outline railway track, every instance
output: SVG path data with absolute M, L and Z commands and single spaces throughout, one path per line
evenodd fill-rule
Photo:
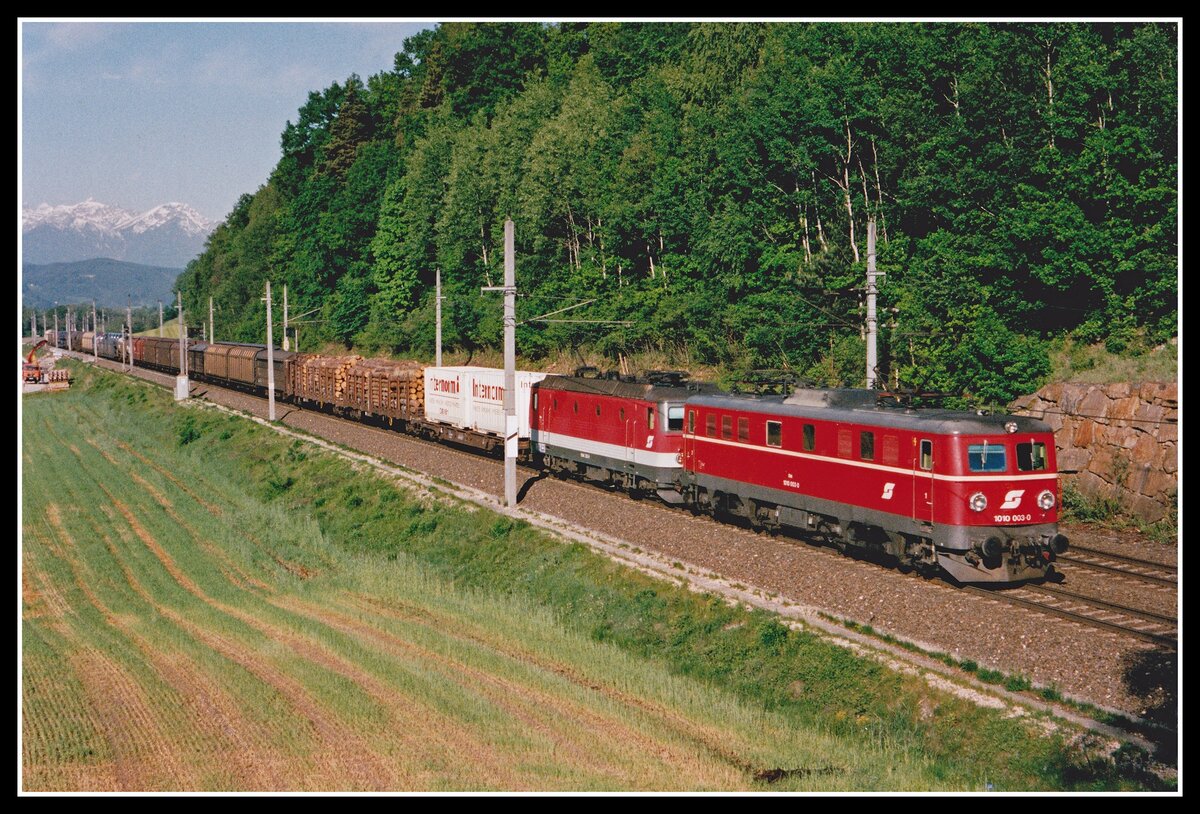
M 1119 633 L 1175 649 L 1178 641 L 1176 619 L 1155 613 L 1079 595 L 1046 585 L 1026 585 L 1016 588 L 998 590 L 967 585 L 959 586 L 961 590 L 1001 602 L 1033 609 L 1087 626 Z
M 1096 549 L 1084 548 L 1072 545 L 1067 553 L 1058 557 L 1059 562 L 1072 566 L 1124 576 L 1158 585 L 1178 587 L 1178 575 L 1176 566 L 1159 563 L 1128 556 L 1110 553 Z

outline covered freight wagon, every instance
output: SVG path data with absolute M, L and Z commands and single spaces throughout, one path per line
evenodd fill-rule
M 206 378 L 256 391 L 266 391 L 268 384 L 267 349 L 265 345 L 234 343 L 209 343 L 203 354 L 203 374 Z M 287 365 L 294 353 L 275 348 L 273 352 L 275 389 L 278 394 L 285 394 L 287 385 Z

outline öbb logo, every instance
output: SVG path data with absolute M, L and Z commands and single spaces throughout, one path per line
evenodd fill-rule
M 1004 502 L 1000 506 L 1001 509 L 1015 509 L 1020 505 L 1021 499 L 1024 493 L 1024 490 L 1012 490 L 1006 493 Z

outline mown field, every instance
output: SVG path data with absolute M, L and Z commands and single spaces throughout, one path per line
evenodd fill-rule
M 566 546 L 523 524 L 433 495 L 408 493 L 379 476 L 239 418 L 172 404 L 165 391 L 87 369 L 69 392 L 25 397 L 22 454 L 22 766 L 24 790 L 817 790 L 1143 788 L 1154 779 L 1112 762 L 1096 740 L 1028 716 L 1016 720 L 964 702 L 773 620 L 623 569 L 578 545 Z

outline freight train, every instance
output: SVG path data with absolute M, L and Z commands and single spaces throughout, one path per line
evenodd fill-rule
M 517 371 L 519 453 L 531 464 L 557 476 L 585 480 L 771 533 L 790 532 L 826 543 L 846 553 L 965 583 L 1009 584 L 1050 578 L 1069 541 L 1057 529 L 1059 496 L 1053 433 L 1046 423 L 1025 417 L 917 408 L 868 390 L 798 388 L 786 395 L 734 395 L 676 372 L 657 372 L 636 380 L 581 369 L 573 377 Z M 273 351 L 276 398 L 439 441 L 492 451 L 503 447 L 503 371 L 479 367 L 427 367 L 418 363 Z M 187 372 L 195 378 L 259 393 L 268 389 L 267 349 L 263 345 L 190 341 L 186 351 Z M 134 337 L 131 351 L 135 365 L 179 373 L 179 340 Z M 125 340 L 105 337 L 97 343 L 98 355 L 120 359 Z

